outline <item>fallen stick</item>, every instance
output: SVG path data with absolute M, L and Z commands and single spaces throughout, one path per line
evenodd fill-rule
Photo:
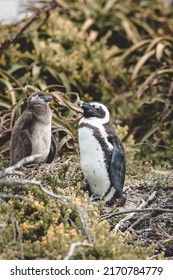
M 76 248 L 83 247 L 93 247 L 92 243 L 77 242 L 76 243 L 72 243 L 68 252 L 65 258 L 64 259 L 64 260 L 68 260 L 71 259 L 71 258 L 73 255 Z
M 107 214 L 102 215 L 99 219 L 99 222 L 105 219 L 106 219 L 119 215 L 138 212 L 145 212 L 149 210 L 145 210 L 150 208 L 147 208 L 146 207 L 152 203 L 155 198 L 156 194 L 156 191 L 154 191 L 147 200 L 146 202 L 144 201 L 135 209 L 131 209 L 123 211 L 117 212 L 115 212 Z M 152 210 L 154 209 L 152 208 L 151 208 Z M 144 208 L 145 208 L 145 209 L 142 209 Z

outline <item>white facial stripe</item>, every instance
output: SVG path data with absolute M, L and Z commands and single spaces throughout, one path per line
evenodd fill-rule
M 37 95 L 30 98 L 32 99 L 29 100 L 36 100 L 41 99 L 37 96 L 39 95 Z
M 101 107 L 100 105 L 96 104 L 95 107 L 97 109 Z
M 81 123 L 85 123 L 94 126 L 92 127 L 96 127 L 98 128 L 100 132 L 102 137 L 109 148 L 111 151 L 113 148 L 112 144 L 108 141 L 108 136 L 103 125 L 104 123 L 104 121 L 102 124 L 101 120 L 103 121 L 103 119 L 95 118 L 97 117 L 93 117 L 89 119 L 85 118 L 82 118 L 79 123 L 80 126 Z
M 90 104 L 95 106 L 97 108 L 102 107 L 102 108 L 105 112 L 105 117 L 103 118 L 92 117 L 88 118 L 83 117 L 79 123 L 84 122 L 84 123 L 88 123 L 97 127 L 100 124 L 104 124 L 108 122 L 109 122 L 110 118 L 110 115 L 108 110 L 105 105 L 102 104 L 97 102 L 90 102 Z

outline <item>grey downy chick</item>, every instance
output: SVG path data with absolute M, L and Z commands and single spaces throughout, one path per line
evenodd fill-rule
M 14 165 L 23 158 L 31 155 L 40 154 L 40 157 L 36 159 L 33 163 L 37 165 L 41 163 L 51 163 L 55 157 L 56 151 L 56 144 L 54 139 L 51 133 L 52 112 L 49 106 L 49 102 L 53 98 L 42 92 L 36 92 L 31 94 L 28 100 L 27 104 L 27 108 L 20 117 L 19 117 L 14 126 L 12 132 L 10 144 L 10 165 Z

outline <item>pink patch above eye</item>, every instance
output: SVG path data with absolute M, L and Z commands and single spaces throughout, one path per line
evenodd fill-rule
M 95 108 L 98 109 L 100 108 L 100 105 L 94 105 Z

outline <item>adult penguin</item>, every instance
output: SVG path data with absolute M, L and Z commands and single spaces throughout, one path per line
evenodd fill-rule
M 80 162 L 81 168 L 86 177 L 89 184 L 90 190 L 92 194 L 101 198 L 105 200 L 107 205 L 112 205 L 117 197 L 120 201 L 120 205 L 124 205 L 126 199 L 123 193 L 123 187 L 125 179 L 125 154 L 123 146 L 119 138 L 116 133 L 114 128 L 110 121 L 110 117 L 109 112 L 105 105 L 97 102 L 88 102 L 78 101 L 78 106 L 83 109 L 83 118 L 79 121 L 78 131 L 80 154 Z

